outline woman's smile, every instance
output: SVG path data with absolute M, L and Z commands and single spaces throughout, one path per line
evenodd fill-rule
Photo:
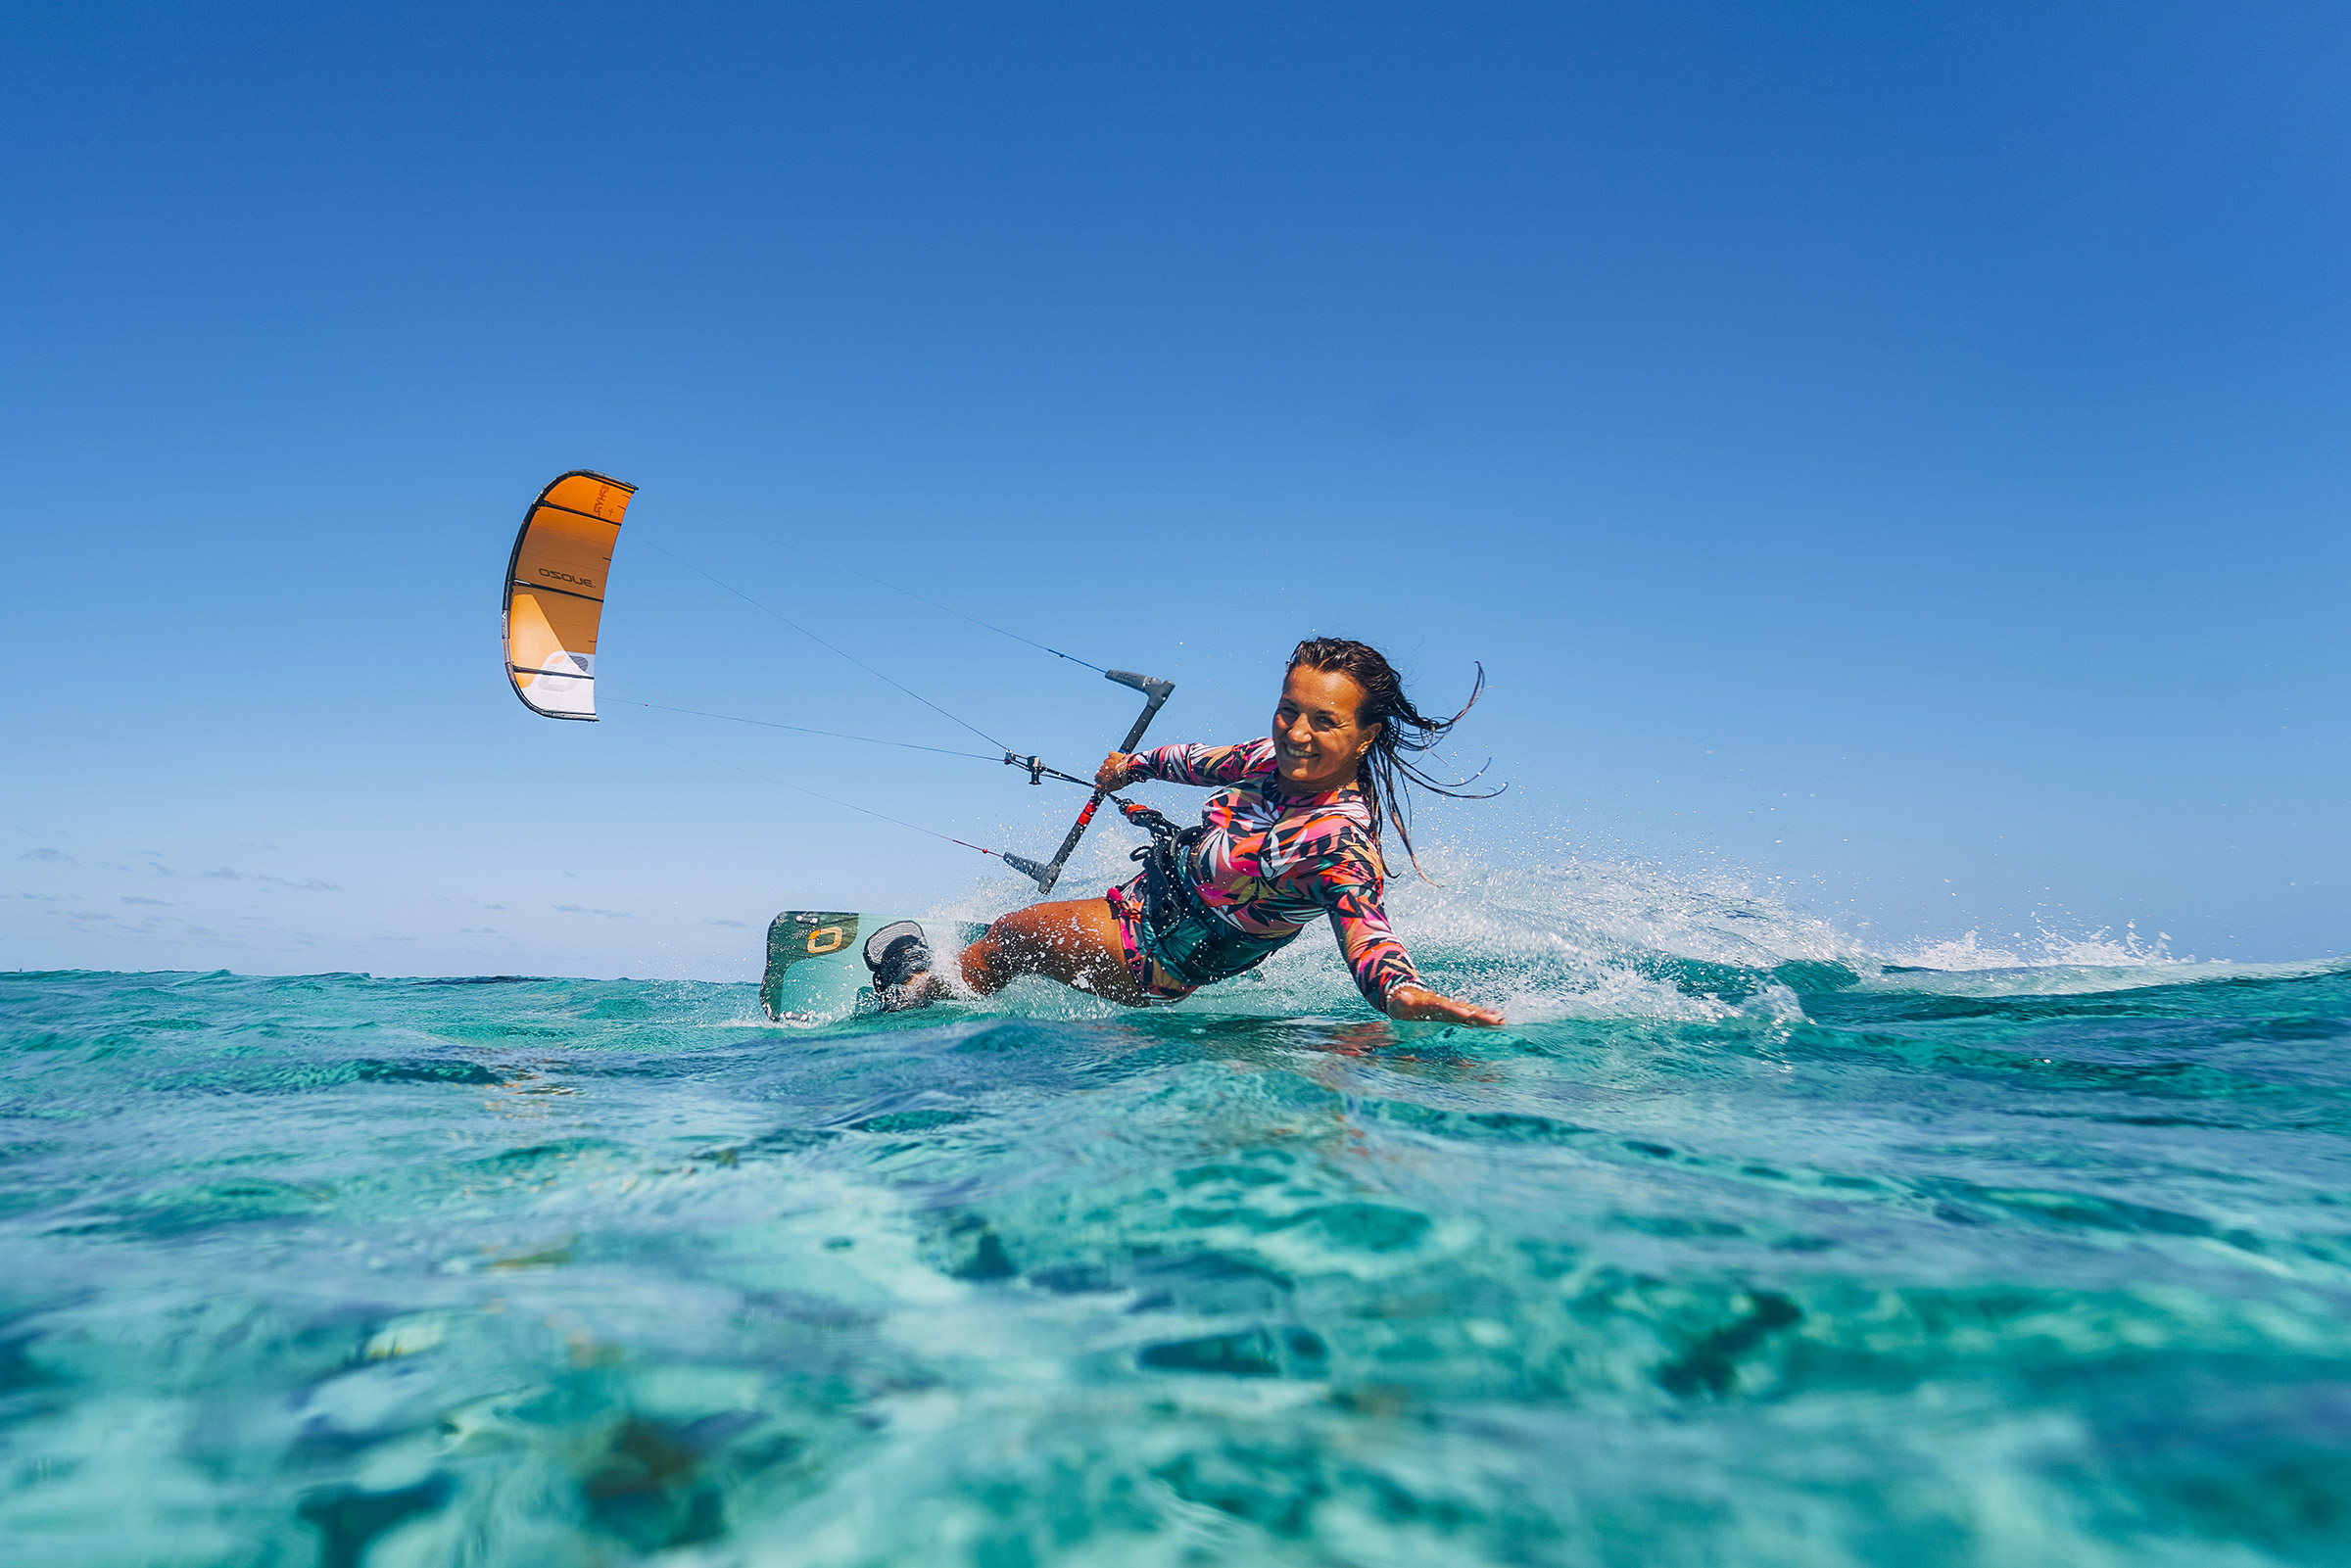
M 1367 692 L 1354 677 L 1344 672 L 1319 670 L 1304 664 L 1289 669 L 1271 728 L 1277 774 L 1286 785 L 1299 792 L 1323 793 L 1355 784 L 1359 762 L 1379 733 L 1379 725 L 1364 726 L 1359 717 Z

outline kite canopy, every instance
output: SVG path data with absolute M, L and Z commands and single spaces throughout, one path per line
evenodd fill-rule
M 595 721 L 594 660 L 610 557 L 634 486 L 582 469 L 561 475 L 544 490 L 529 510 L 515 541 L 504 587 L 504 632 L 506 669 L 518 696 L 534 712 L 552 718 Z

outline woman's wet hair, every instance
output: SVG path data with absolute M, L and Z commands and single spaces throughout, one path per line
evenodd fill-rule
M 1290 670 L 1301 666 L 1349 675 L 1366 692 L 1357 720 L 1365 728 L 1377 724 L 1380 731 L 1358 765 L 1357 782 L 1367 797 L 1376 841 L 1383 818 L 1396 829 L 1415 870 L 1423 877 L 1409 833 L 1410 800 L 1404 787 L 1409 784 L 1451 798 L 1490 798 L 1504 791 L 1469 791 L 1464 788 L 1480 775 L 1448 784 L 1433 780 L 1411 759 L 1437 746 L 1477 701 L 1484 685 L 1482 665 L 1478 665 L 1470 696 L 1452 718 L 1435 719 L 1416 711 L 1404 689 L 1401 677 L 1383 655 L 1366 643 L 1337 638 L 1313 638 L 1299 642 L 1287 663 Z

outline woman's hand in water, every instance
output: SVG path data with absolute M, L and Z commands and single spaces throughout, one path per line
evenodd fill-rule
M 1130 754 L 1114 751 L 1107 757 L 1098 770 L 1095 780 L 1096 786 L 1106 792 L 1121 789 L 1141 776 L 1137 767 L 1140 759 Z
M 1415 1022 L 1444 1022 L 1485 1026 L 1502 1025 L 1506 1021 L 1500 1012 L 1454 1000 L 1417 986 L 1399 986 L 1389 995 L 1387 1013 L 1393 1019 Z

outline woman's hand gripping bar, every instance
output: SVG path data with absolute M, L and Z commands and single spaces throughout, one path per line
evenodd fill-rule
M 1067 862 L 1091 822 L 1107 791 L 1096 787 L 1050 862 L 1042 864 L 1006 852 L 999 858 L 1035 880 L 1041 896 L 1051 892 Z M 1107 679 L 1145 693 L 1146 703 L 1118 750 L 1132 751 L 1158 711 L 1176 688 L 1173 683 L 1128 671 L 1114 670 L 1106 672 Z M 1027 761 L 1007 755 L 1007 762 L 1028 767 Z

